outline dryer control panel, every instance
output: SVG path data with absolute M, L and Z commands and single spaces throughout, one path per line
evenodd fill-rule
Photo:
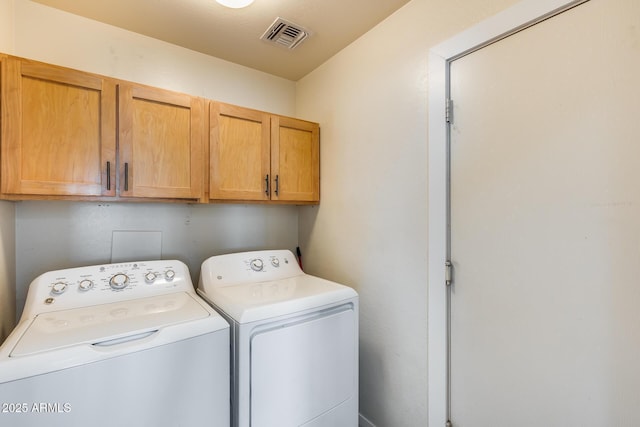
M 296 276 L 304 275 L 298 264 L 297 260 L 290 250 L 266 250 L 214 256 L 204 261 L 202 265 L 199 287 L 203 284 L 203 279 L 217 287 L 277 280 Z
M 36 278 L 30 285 L 23 315 L 29 316 L 40 313 L 134 299 L 180 291 L 195 292 L 186 264 L 176 260 L 158 260 L 98 265 L 47 272 Z

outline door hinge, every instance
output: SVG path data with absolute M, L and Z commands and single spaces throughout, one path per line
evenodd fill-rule
M 449 420 L 447 420 L 445 424 L 445 427 L 453 427 L 453 425 L 451 421 Z
M 445 110 L 445 114 L 446 122 L 450 124 L 454 123 L 453 122 L 453 100 L 451 99 L 447 99 L 446 102 Z
M 446 286 L 450 286 L 452 284 L 453 270 L 453 265 L 451 261 L 449 260 L 448 259 L 445 263 L 445 282 Z

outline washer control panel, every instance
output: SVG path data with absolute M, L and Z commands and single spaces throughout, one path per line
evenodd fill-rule
M 177 260 L 160 260 L 98 265 L 47 272 L 35 279 L 30 285 L 24 311 L 37 313 L 133 299 L 181 291 L 194 292 L 193 286 L 187 265 Z

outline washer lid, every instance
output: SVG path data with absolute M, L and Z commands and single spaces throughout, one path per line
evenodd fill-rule
M 206 285 L 198 291 L 208 300 L 226 313 L 238 323 L 246 323 L 294 313 L 343 301 L 357 297 L 357 293 L 352 288 L 310 275 L 302 275 L 279 280 L 219 287 Z
M 20 338 L 11 352 L 11 357 L 22 356 L 83 344 L 101 345 L 106 346 L 133 339 L 141 339 L 167 326 L 207 318 L 211 314 L 187 292 L 178 292 L 158 296 L 45 313 L 36 316 L 31 324 Z

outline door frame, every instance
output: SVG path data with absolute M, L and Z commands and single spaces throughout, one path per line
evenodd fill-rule
M 451 62 L 578 5 L 589 0 L 523 0 L 515 5 L 432 48 L 429 53 L 428 138 L 428 253 L 428 390 L 429 426 L 446 426 L 450 416 L 449 361 L 449 324 L 450 302 L 448 289 L 445 283 L 445 264 L 450 255 L 449 140 L 449 126 L 446 120 L 447 108 L 450 89 L 449 71 Z

